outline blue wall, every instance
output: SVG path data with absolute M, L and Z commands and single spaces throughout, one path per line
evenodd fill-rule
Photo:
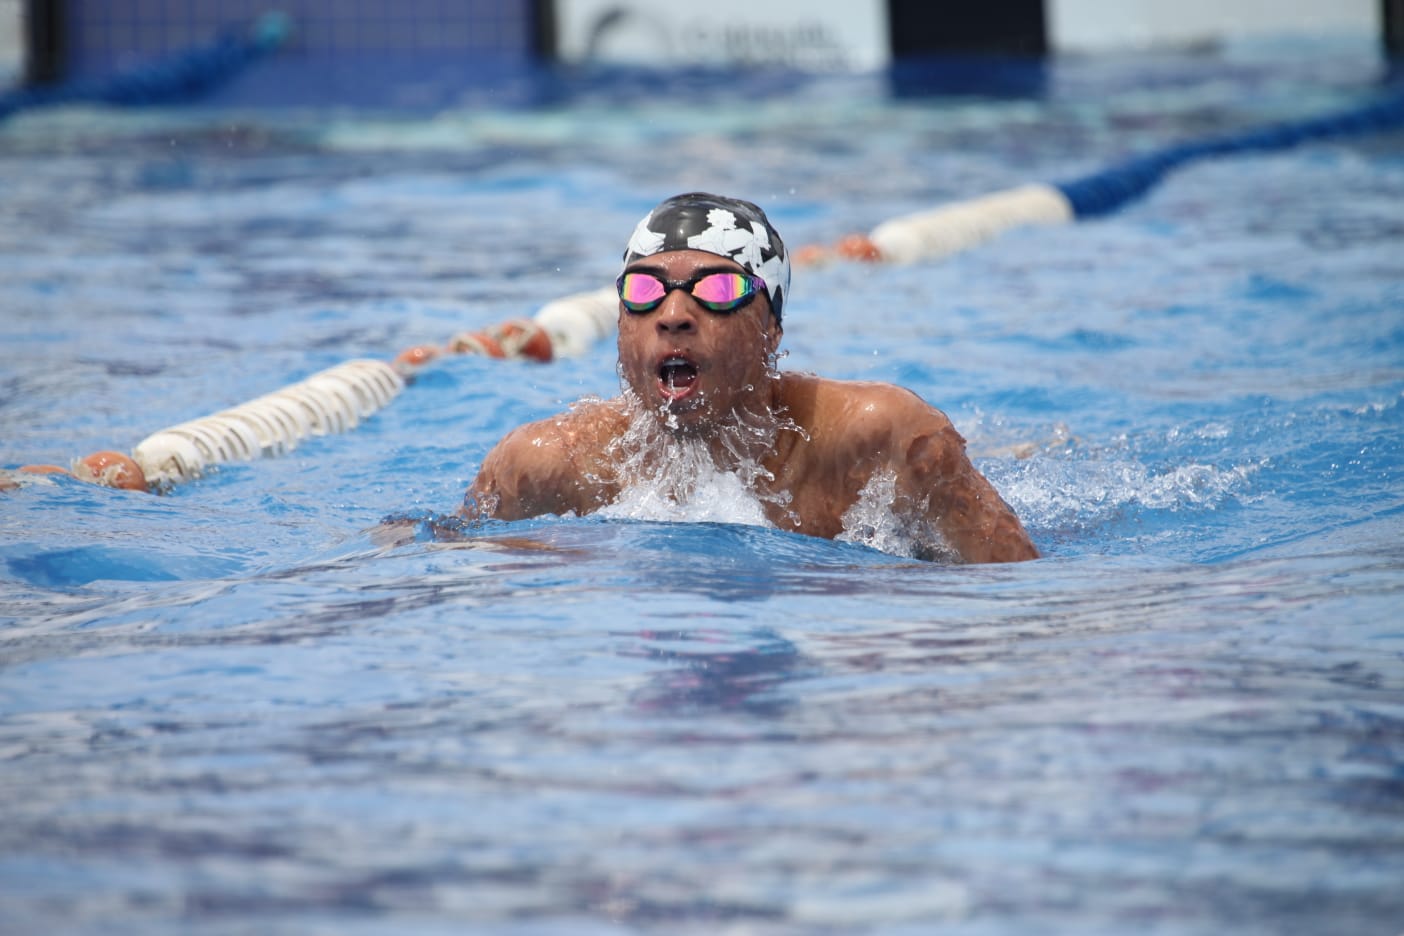
M 215 93 L 221 103 L 295 106 L 336 102 L 404 107 L 435 107 L 454 102 L 458 96 L 509 86 L 534 59 L 536 27 L 532 0 L 58 0 L 63 4 L 65 77 L 72 79 L 99 77 L 206 43 L 226 30 L 245 28 L 263 14 L 275 10 L 292 18 L 293 37 L 276 56 Z

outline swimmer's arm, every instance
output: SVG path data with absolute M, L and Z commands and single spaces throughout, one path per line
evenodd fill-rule
M 587 484 L 570 457 L 566 438 L 557 421 L 546 420 L 520 427 L 507 435 L 489 452 L 467 493 L 461 514 L 473 519 L 484 518 L 516 520 L 550 514 L 585 513 L 594 508 L 585 504 Z
M 516 429 L 507 435 L 489 452 L 465 498 L 464 512 L 471 517 L 516 520 L 552 513 L 561 514 L 568 510 L 556 484 L 550 482 L 559 473 L 550 463 L 548 456 L 554 448 L 542 436 L 536 423 Z
M 922 403 L 918 412 L 907 412 L 904 422 L 910 429 L 902 433 L 895 453 L 898 457 L 898 497 L 919 511 L 966 563 L 1014 562 L 1038 558 L 1039 553 L 1016 515 L 967 457 L 964 440 L 944 414 Z

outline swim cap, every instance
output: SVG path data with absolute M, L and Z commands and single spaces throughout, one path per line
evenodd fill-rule
M 689 193 L 671 197 L 658 205 L 637 224 L 623 257 L 625 266 L 641 258 L 668 251 L 690 249 L 710 252 L 730 259 L 765 281 L 771 308 L 777 322 L 781 321 L 782 306 L 790 286 L 790 263 L 782 240 L 760 207 L 750 202 L 706 193 Z

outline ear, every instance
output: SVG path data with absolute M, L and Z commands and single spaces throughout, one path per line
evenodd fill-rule
M 783 336 L 783 328 L 771 308 L 769 296 L 762 293 L 760 297 L 764 304 L 762 331 L 762 342 L 765 355 L 768 358 L 777 352 L 779 344 Z
M 765 355 L 767 359 L 777 353 L 780 342 L 783 336 L 783 328 L 773 315 L 768 315 L 765 323 L 762 340 Z

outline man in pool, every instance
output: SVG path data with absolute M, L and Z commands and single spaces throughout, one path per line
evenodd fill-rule
M 617 503 L 640 485 L 675 501 L 700 496 L 697 478 L 708 471 L 736 478 L 776 528 L 832 539 L 885 516 L 917 556 L 963 562 L 1006 562 L 1036 558 L 1039 554 L 1016 516 L 966 456 L 964 441 L 944 414 L 905 389 L 884 383 L 843 381 L 778 371 L 775 366 L 791 272 L 784 244 L 760 208 L 750 202 L 694 192 L 665 200 L 638 224 L 626 250 L 619 280 L 618 365 L 624 391 L 614 399 L 581 401 L 564 414 L 519 427 L 489 452 L 465 500 L 465 516 L 514 520 L 549 514 L 588 514 Z

